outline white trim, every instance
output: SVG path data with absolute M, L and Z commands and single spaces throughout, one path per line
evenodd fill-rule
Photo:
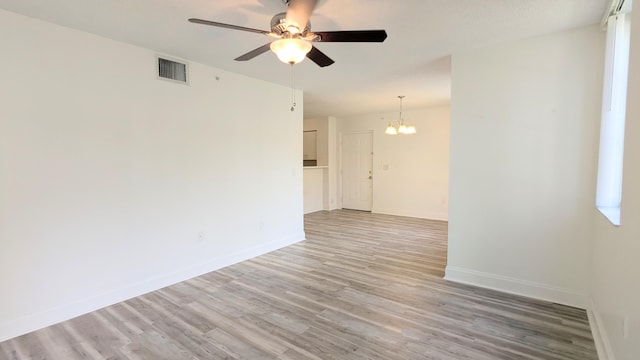
M 610 4 L 606 11 L 603 15 L 601 22 L 601 26 L 602 30 L 607 30 L 608 21 L 611 16 L 616 15 L 622 13 L 630 13 L 632 10 L 632 0 L 610 0 Z M 616 10 L 620 7 L 620 11 Z
M 620 207 L 600 207 L 598 206 L 597 208 L 601 214 L 607 218 L 614 226 L 619 226 L 621 225 L 620 220 Z
M 587 313 L 598 356 L 599 360 L 616 360 L 613 352 L 605 329 L 603 325 L 603 321 L 594 304 L 593 299 L 590 299 L 589 304 L 589 308 L 587 309 Z
M 499 275 L 451 266 L 447 266 L 445 272 L 445 280 L 472 285 L 504 292 L 557 303 L 571 306 L 579 308 L 586 309 L 588 303 L 587 296 L 568 289 Z
M 343 188 L 342 184 L 343 178 L 343 166 L 342 162 L 343 150 L 343 133 L 341 130 L 338 134 L 338 145 L 337 143 L 338 148 L 336 161 L 337 165 L 336 188 L 336 209 L 342 209 L 343 200 Z
M 242 250 L 230 255 L 217 257 L 209 261 L 191 266 L 172 273 L 145 280 L 137 283 L 60 306 L 37 313 L 27 315 L 0 324 L 0 342 L 64 321 L 111 305 L 183 281 L 232 265 L 305 240 L 305 233 L 301 232 L 294 235 Z
M 384 214 L 391 215 L 418 218 L 435 220 L 444 221 L 448 221 L 448 213 L 434 213 L 395 209 L 383 208 L 374 207 L 372 210 L 372 213 Z

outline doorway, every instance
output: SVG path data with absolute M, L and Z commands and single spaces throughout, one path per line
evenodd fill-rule
M 373 166 L 373 134 L 370 130 L 369 132 L 347 133 L 342 134 L 342 149 L 341 153 L 342 177 L 342 208 L 355 210 L 372 211 L 373 174 L 372 170 Z

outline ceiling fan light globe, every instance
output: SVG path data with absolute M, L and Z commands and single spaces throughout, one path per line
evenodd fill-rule
M 415 134 L 417 132 L 415 126 L 411 125 L 408 125 L 406 129 L 406 134 Z
M 310 42 L 300 39 L 287 38 L 274 41 L 270 44 L 271 51 L 272 50 L 282 62 L 289 64 L 296 64 L 304 60 L 307 53 L 311 50 L 312 46 Z
M 395 135 L 397 134 L 397 130 L 392 125 L 388 125 L 385 131 L 386 134 L 391 135 Z
M 408 129 L 406 125 L 402 124 L 403 125 L 400 125 L 398 129 L 398 133 L 402 134 L 406 134 L 408 133 Z

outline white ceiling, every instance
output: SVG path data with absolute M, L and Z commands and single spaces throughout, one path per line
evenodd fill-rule
M 337 62 L 322 69 L 308 59 L 295 66 L 296 86 L 305 92 L 304 117 L 339 116 L 392 111 L 398 108 L 397 95 L 405 95 L 404 108 L 421 107 L 448 103 L 450 98 L 450 54 L 491 44 L 598 23 L 610 1 L 605 0 L 320 0 L 311 18 L 312 30 L 321 31 L 368 29 L 386 29 L 389 38 L 383 43 L 316 43 L 316 47 Z M 189 23 L 187 19 L 193 17 L 267 30 L 272 16 L 287 9 L 281 0 L 0 0 L 0 8 L 151 49 L 158 52 L 210 65 L 218 68 L 285 85 L 290 85 L 290 67 L 278 61 L 274 54 L 268 52 L 248 62 L 235 62 L 234 58 L 272 40 L 262 35 Z

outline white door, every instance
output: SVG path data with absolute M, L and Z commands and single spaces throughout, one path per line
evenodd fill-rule
M 373 156 L 372 149 L 372 132 L 364 133 L 344 133 L 342 139 L 342 208 L 367 211 L 372 211 L 372 180 L 373 176 L 372 171 Z

